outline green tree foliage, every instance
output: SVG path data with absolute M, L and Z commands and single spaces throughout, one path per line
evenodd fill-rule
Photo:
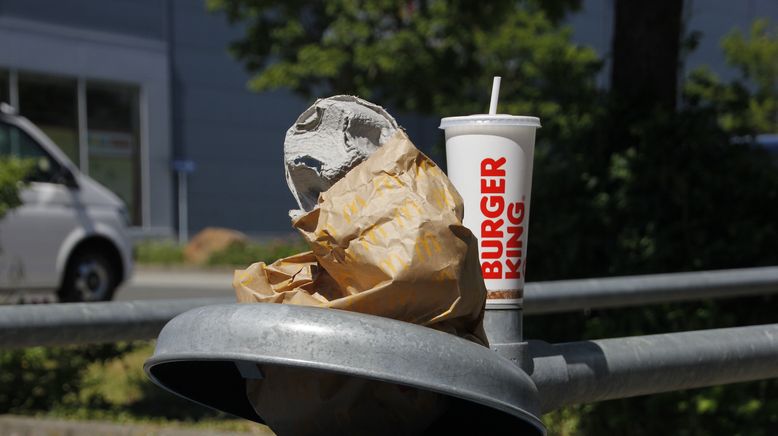
M 601 65 L 593 50 L 569 44 L 571 29 L 559 28 L 556 23 L 566 9 L 577 6 L 578 1 L 524 2 L 525 7 L 517 8 L 517 2 L 504 0 L 485 2 L 425 0 L 419 1 L 367 1 L 339 0 L 322 2 L 229 0 L 209 0 L 208 4 L 211 9 L 225 12 L 230 21 L 245 23 L 246 36 L 232 43 L 230 50 L 254 74 L 249 87 L 258 91 L 286 87 L 308 98 L 337 93 L 355 94 L 399 110 L 446 116 L 485 112 L 487 108 L 492 75 L 503 76 L 500 110 L 504 113 L 538 113 L 544 120 L 544 132 L 555 131 L 554 135 L 569 135 L 581 126 L 591 122 L 587 107 L 595 96 L 594 75 Z M 545 11 L 553 11 L 551 18 Z
M 14 158 L 0 158 L 0 220 L 10 210 L 20 205 L 21 201 L 19 194 L 19 190 L 22 185 L 22 180 L 28 175 L 32 168 L 32 163 L 28 161 Z
M 751 136 L 766 130 L 757 111 L 747 112 L 752 108 L 764 108 L 770 99 L 768 72 L 762 80 L 756 80 L 754 71 L 767 71 L 774 58 L 752 56 L 754 65 L 743 68 L 741 77 L 727 86 L 694 72 L 685 83 L 679 111 L 672 113 L 657 113 L 626 126 L 629 133 L 624 143 L 610 145 L 611 153 L 595 152 L 608 145 L 610 106 L 599 113 L 594 129 L 582 132 L 583 149 L 546 162 L 536 185 L 546 191 L 539 220 L 533 209 L 530 271 L 559 273 L 559 277 L 626 274 L 771 265 L 778 264 L 775 247 L 778 236 L 778 178 L 775 161 L 764 149 L 732 139 L 736 136 Z M 579 414 L 577 430 L 584 434 L 614 433 L 646 436 L 666 432 L 682 435 L 772 435 L 778 430 L 778 381 L 768 380 L 755 383 L 717 387 L 599 403 L 573 408 Z M 701 302 L 551 316 L 525 323 L 527 336 L 557 341 L 668 332 L 776 322 L 776 297 L 765 296 L 744 299 Z M 734 31 L 722 41 L 727 59 L 735 65 L 732 46 L 741 52 L 757 52 L 778 42 L 759 22 L 754 33 L 772 37 L 744 40 Z M 576 213 L 564 203 L 572 201 L 578 216 L 553 217 L 555 213 Z M 554 414 L 555 418 L 569 418 L 570 411 Z
M 638 117 L 622 117 L 624 97 L 595 87 L 595 77 L 602 64 L 591 50 L 570 43 L 570 30 L 559 24 L 565 12 L 577 6 L 576 2 L 502 1 L 483 3 L 456 1 L 336 1 L 320 3 L 236 0 L 211 0 L 208 5 L 244 25 L 245 33 L 230 49 L 255 74 L 250 84 L 255 91 L 285 87 L 307 97 L 338 93 L 355 93 L 399 110 L 442 116 L 485 112 L 491 76 L 503 75 L 500 112 L 539 115 L 545 127 L 538 133 L 527 279 L 539 280 L 739 267 L 778 264 L 778 170 L 765 151 L 749 144 L 732 142 L 733 136 L 748 136 L 775 129 L 776 31 L 760 21 L 747 37 L 735 31 L 723 41 L 730 63 L 742 70 L 741 80 L 725 85 L 708 73 L 696 72 L 680 87 L 686 90 L 676 111 L 646 106 Z M 774 434 L 778 423 L 777 382 L 768 381 L 581 406 L 554 415 L 553 427 L 568 432 L 644 435 L 668 432 L 687 435 L 740 434 Z M 776 300 L 773 296 L 720 302 L 700 302 L 530 318 L 525 324 L 526 336 L 553 341 L 608 337 L 775 322 Z
M 128 421 L 160 421 L 175 420 L 192 422 L 225 420 L 225 415 L 183 399 L 157 387 L 143 374 L 142 365 L 153 350 L 153 343 L 139 342 L 58 347 L 35 347 L 17 350 L 0 350 L 0 414 L 41 415 L 80 419 Z
M 78 401 L 77 395 L 82 386 L 87 365 L 93 362 L 103 362 L 133 349 L 131 344 L 116 345 L 106 345 L 60 348 L 37 347 L 21 350 L 8 350 L 0 351 L 0 413 L 29 413 L 49 411 Z
M 717 111 L 721 127 L 727 131 L 735 134 L 748 135 L 755 133 L 778 133 L 778 27 L 766 19 L 759 19 L 752 24 L 748 35 L 744 35 L 739 29 L 732 30 L 722 41 L 722 47 L 728 64 L 740 71 L 740 77 L 730 83 L 722 83 L 718 77 L 707 68 L 701 68 L 693 72 L 688 82 L 686 92 L 688 97 L 701 104 L 710 105 Z
M 696 71 L 685 81 L 679 109 L 671 113 L 655 111 L 616 130 L 628 132 L 614 144 L 612 119 L 625 119 L 613 113 L 625 109 L 612 101 L 620 101 L 620 96 L 609 94 L 602 105 L 591 106 L 592 126 L 578 130 L 572 139 L 551 139 L 551 146 L 539 146 L 533 197 L 532 226 L 528 274 L 534 279 L 545 279 L 739 267 L 778 264 L 778 254 L 773 248 L 778 236 L 778 178 L 774 159 L 763 149 L 732 139 L 737 136 L 752 137 L 758 133 L 775 131 L 775 112 L 768 113 L 776 104 L 777 57 L 769 55 L 778 49 L 778 31 L 757 20 L 748 39 L 735 30 L 721 41 L 727 60 L 742 71 L 741 78 L 725 85 L 703 71 Z

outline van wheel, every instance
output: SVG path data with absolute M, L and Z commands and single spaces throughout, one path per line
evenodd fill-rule
M 112 299 L 117 283 L 117 273 L 111 262 L 104 256 L 96 252 L 86 252 L 78 254 L 69 262 L 61 288 L 58 294 L 61 302 L 78 302 L 107 301 Z

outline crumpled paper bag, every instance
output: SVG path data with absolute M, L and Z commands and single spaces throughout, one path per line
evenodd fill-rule
M 312 250 L 279 260 L 269 265 L 259 262 L 235 273 L 233 284 L 239 303 L 257 302 L 296 304 L 343 309 L 415 323 L 458 335 L 488 346 L 482 324 L 486 293 L 479 262 L 476 237 L 462 225 L 463 201 L 443 172 L 413 145 L 404 132 L 398 131 L 386 144 L 319 196 L 318 207 L 294 220 L 293 225 L 306 239 Z M 247 397 L 260 416 L 266 416 L 267 422 L 277 434 L 302 435 L 331 434 L 417 434 L 438 424 L 449 408 L 450 398 L 433 392 L 360 378 L 266 366 L 263 379 L 246 380 Z
M 426 156 L 416 149 L 404 132 L 398 131 L 386 144 L 320 195 L 317 207 L 292 222 L 309 244 L 311 251 L 278 260 L 270 265 L 260 262 L 235 272 L 233 284 L 239 302 L 265 302 L 309 305 L 347 310 L 381 316 L 422 325 L 461 336 L 488 346 L 482 323 L 486 292 L 478 259 L 477 238 L 462 225 L 463 201 L 444 173 Z

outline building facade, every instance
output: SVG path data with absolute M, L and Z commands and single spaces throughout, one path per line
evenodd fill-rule
M 137 234 L 173 235 L 180 223 L 177 211 L 184 210 L 191 233 L 211 224 L 234 228 L 258 234 L 284 232 L 290 230 L 286 211 L 294 205 L 284 180 L 281 151 L 285 131 L 307 103 L 285 92 L 251 93 L 245 88 L 248 76 L 225 49 L 239 31 L 228 26 L 224 17 L 207 14 L 202 1 L 176 0 L 76 0 L 64 2 L 53 0 L 0 0 L 0 101 L 7 101 L 49 135 L 81 170 L 119 195 L 127 204 Z M 175 162 L 188 161 L 194 164 L 194 171 L 186 175 L 186 190 L 179 190 Z
M 127 203 L 137 234 L 173 236 L 180 227 L 192 233 L 210 225 L 234 228 L 256 235 L 287 233 L 291 230 L 287 211 L 295 205 L 283 179 L 282 147 L 285 131 L 309 103 L 284 91 L 252 93 L 246 89 L 247 73 L 227 52 L 228 42 L 239 37 L 241 29 L 229 27 L 224 16 L 209 14 L 200 0 L 0 0 L 0 100 L 9 102 L 46 132 L 83 171 L 115 192 Z M 726 1 L 687 2 L 691 26 L 704 32 L 699 49 L 689 60 L 689 67 L 706 63 L 726 77 L 730 73 L 717 47 L 719 39 L 735 25 L 745 30 L 753 19 L 762 15 L 778 19 L 778 3 L 770 0 Z M 576 41 L 591 45 L 602 55 L 607 57 L 611 37 L 613 0 L 584 0 L 582 11 L 570 19 Z M 438 140 L 437 119 L 399 118 L 417 143 L 431 145 Z

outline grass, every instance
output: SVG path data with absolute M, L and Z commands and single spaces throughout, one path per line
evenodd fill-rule
M 585 411 L 586 406 L 571 406 L 565 408 L 553 411 L 542 416 L 542 420 L 547 429 L 549 435 L 562 436 L 575 436 L 583 434 L 579 429 L 580 417 Z
M 139 263 L 146 264 L 165 265 L 180 264 L 184 262 L 183 253 L 183 246 L 172 241 L 161 241 L 149 240 L 137 243 L 134 247 L 134 253 L 135 261 Z
M 0 351 L 0 413 L 10 413 L 15 415 L 72 420 L 92 420 L 148 426 L 162 430 L 173 428 L 193 428 L 215 433 L 228 431 L 267 436 L 273 434 L 266 426 L 228 416 L 178 397 L 152 384 L 143 373 L 142 364 L 153 353 L 154 341 L 138 341 L 120 344 L 71 347 L 36 348 Z M 580 435 L 579 421 L 587 406 L 576 406 L 549 413 L 542 418 L 550 434 L 564 436 Z
M 243 432 L 260 435 L 274 434 L 265 426 L 245 420 L 234 418 L 180 398 L 152 384 L 143 373 L 142 364 L 153 352 L 153 342 L 139 342 L 128 348 L 129 352 L 104 360 L 97 360 L 90 363 L 83 372 L 78 385 L 56 402 L 50 410 L 13 410 L 16 415 L 28 415 L 73 420 L 95 420 L 169 427 L 197 428 L 206 430 Z M 48 365 L 53 372 L 57 370 L 57 362 L 52 362 Z
M 214 253 L 209 259 L 207 263 L 214 266 L 247 266 L 254 262 L 261 261 L 267 263 L 271 263 L 278 259 L 309 250 L 308 246 L 301 241 L 281 240 L 261 244 L 257 243 L 237 244 L 232 244 L 224 250 Z
M 239 267 L 245 267 L 255 262 L 260 261 L 270 263 L 280 258 L 308 250 L 308 246 L 300 240 L 289 238 L 263 242 L 234 243 L 225 249 L 215 253 L 205 263 L 210 266 Z M 137 243 L 134 248 L 135 260 L 138 264 L 147 265 L 173 266 L 186 264 L 183 254 L 184 246 L 172 241 L 149 240 Z

